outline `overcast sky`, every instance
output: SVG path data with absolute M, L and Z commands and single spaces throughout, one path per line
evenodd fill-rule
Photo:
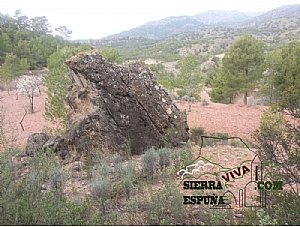
M 300 0 L 207 0 L 138 0 L 78 0 L 1 0 L 0 9 L 1 13 L 13 16 L 16 10 L 21 10 L 22 14 L 31 18 L 38 16 L 46 16 L 51 26 L 52 30 L 62 25 L 67 26 L 73 33 L 71 39 L 87 39 L 92 38 L 94 39 L 101 38 L 137 27 L 147 22 L 158 20 L 171 16 L 179 16 L 186 15 L 190 16 L 210 10 L 236 10 L 242 12 L 259 12 L 272 10 L 283 5 L 300 4 Z

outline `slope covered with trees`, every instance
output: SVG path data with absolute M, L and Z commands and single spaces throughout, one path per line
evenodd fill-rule
M 41 17 L 29 18 L 23 15 L 19 9 L 15 13 L 14 17 L 10 17 L 2 14 L 0 14 L 0 71 L 1 86 L 5 85 L 15 78 L 28 70 L 40 69 L 47 66 L 47 61 L 48 57 L 58 50 L 66 46 L 74 47 L 83 46 L 89 46 L 85 44 L 72 43 L 66 40 L 72 32 L 64 26 L 57 28 L 56 29 L 59 35 L 54 36 L 50 28 L 47 18 L 43 16 Z

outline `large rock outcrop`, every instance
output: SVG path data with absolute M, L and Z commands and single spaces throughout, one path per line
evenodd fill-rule
M 140 154 L 147 149 L 153 146 L 158 147 L 164 146 L 167 143 L 174 145 L 188 140 L 188 128 L 186 115 L 181 112 L 172 101 L 167 93 L 161 85 L 160 86 L 151 72 L 140 62 L 128 65 L 117 65 L 108 63 L 98 52 L 81 53 L 66 61 L 72 72 L 72 84 L 69 90 L 67 99 L 70 107 L 67 119 L 67 124 L 69 128 L 67 135 L 67 139 L 70 151 L 77 156 L 79 156 L 86 152 L 96 150 L 113 153 L 115 152 L 124 153 L 130 150 L 132 154 Z

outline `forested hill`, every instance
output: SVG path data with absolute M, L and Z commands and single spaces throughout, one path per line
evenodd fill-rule
M 48 19 L 44 16 L 32 18 L 22 15 L 20 9 L 15 12 L 14 18 L 0 13 L 0 79 L 1 87 L 12 79 L 28 70 L 39 69 L 47 66 L 47 58 L 61 48 L 75 46 L 89 46 L 86 44 L 81 44 L 69 42 L 68 39 L 72 32 L 64 26 L 60 26 L 54 30 L 59 34 L 54 36 L 49 24 Z
M 15 17 L 10 17 L 1 13 L 0 14 L 0 65 L 3 64 L 9 52 L 19 58 L 19 60 L 26 59 L 30 69 L 33 69 L 46 66 L 48 57 L 60 47 L 71 45 L 79 45 L 69 42 L 67 39 L 72 32 L 64 26 L 54 29 L 60 34 L 55 36 L 51 34 L 54 32 L 50 30 L 51 26 L 49 25 L 48 20 L 45 16 L 32 18 L 28 18 L 27 16 L 21 15 L 21 12 L 17 9 Z

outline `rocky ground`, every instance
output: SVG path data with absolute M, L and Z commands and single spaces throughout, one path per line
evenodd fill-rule
M 206 133 L 220 132 L 227 133 L 231 136 L 236 136 L 240 137 L 244 140 L 251 140 L 251 133 L 259 127 L 259 123 L 262 112 L 266 107 L 260 106 L 241 106 L 237 104 L 226 105 L 224 104 L 212 103 L 205 92 L 201 94 L 203 99 L 207 100 L 207 106 L 200 102 L 192 103 L 192 111 L 187 113 L 188 124 L 190 128 L 203 127 Z M 40 96 L 34 97 L 34 113 L 23 115 L 29 106 L 29 102 L 28 97 L 22 96 L 17 98 L 16 91 L 10 91 L 9 95 L 7 91 L 0 91 L 0 102 L 1 112 L 5 118 L 2 122 L 6 137 L 14 140 L 16 146 L 22 149 L 25 145 L 28 137 L 32 133 L 45 131 L 45 128 L 55 126 L 44 119 L 46 94 L 43 90 Z M 221 148 L 220 147 L 214 148 L 204 148 L 201 154 L 217 163 L 227 166 L 227 164 L 238 166 L 244 160 L 251 160 L 254 154 L 245 148 L 235 148 L 227 145 Z M 66 183 L 65 192 L 71 200 L 78 196 L 89 195 L 87 173 L 82 166 L 83 162 L 79 161 L 74 163 L 68 163 L 64 166 L 64 170 L 68 172 L 72 171 L 72 176 Z M 247 184 L 246 178 L 241 180 L 236 184 L 229 183 L 232 190 L 238 190 Z M 180 110 L 188 110 L 188 102 L 174 101 Z M 161 181 L 151 187 L 150 194 L 161 189 Z M 199 156 L 200 147 L 196 145 L 193 149 L 194 157 Z M 133 160 L 138 166 L 141 165 L 141 156 L 134 156 Z M 78 172 L 71 170 L 78 165 Z M 24 116 L 22 123 L 24 130 L 23 132 L 20 122 Z M 235 215 L 241 215 L 238 208 Z M 198 207 L 193 207 L 196 209 L 191 212 L 198 212 Z M 122 203 L 126 203 L 125 198 L 122 198 Z M 176 183 L 180 183 L 180 178 L 178 178 Z M 73 194 L 74 189 L 77 195 Z M 133 190 L 138 192 L 138 189 Z M 138 196 L 137 192 L 134 193 Z

